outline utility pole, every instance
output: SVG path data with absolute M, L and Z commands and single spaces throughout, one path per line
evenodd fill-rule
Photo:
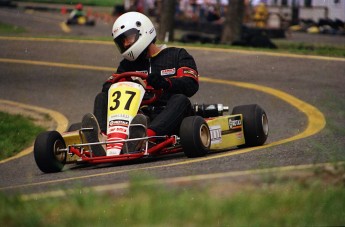
M 161 0 L 160 16 L 158 34 L 158 40 L 163 41 L 173 41 L 174 39 L 174 18 L 175 14 L 176 0 Z
M 226 14 L 226 18 L 224 23 L 223 28 L 221 39 L 221 43 L 226 44 L 233 44 L 231 43 L 237 40 L 240 40 L 241 36 L 242 28 L 244 13 L 244 0 L 229 0 L 228 9 Z
M 292 17 L 291 24 L 294 25 L 300 24 L 299 23 L 299 0 L 292 0 L 292 9 L 291 7 L 292 11 L 291 13 Z

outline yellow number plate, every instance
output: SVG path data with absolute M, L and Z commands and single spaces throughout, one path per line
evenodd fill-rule
M 131 119 L 136 115 L 145 92 L 144 88 L 140 85 L 136 83 L 130 82 L 123 82 L 119 83 L 113 84 L 109 90 L 108 99 L 108 119 L 118 118 L 122 119 L 127 118 L 126 120 Z

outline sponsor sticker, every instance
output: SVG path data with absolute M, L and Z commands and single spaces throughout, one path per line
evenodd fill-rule
M 129 57 L 133 59 L 134 59 L 134 55 L 132 51 L 131 50 L 128 54 Z
M 234 117 L 230 117 L 228 120 L 229 124 L 229 128 L 232 129 L 236 129 L 241 127 L 242 125 L 242 121 L 240 116 L 236 116 Z
M 197 78 L 198 76 L 198 75 L 195 70 L 190 69 L 186 69 L 182 72 L 185 74 L 189 74 L 189 75 Z
M 236 138 L 239 140 L 243 139 L 243 133 L 239 132 L 241 133 L 237 133 L 236 136 Z
M 128 127 L 121 126 L 115 125 L 117 126 L 113 126 L 108 129 L 108 132 L 113 133 L 120 133 L 127 134 L 128 132 Z
M 129 125 L 129 122 L 126 120 L 110 120 L 109 123 L 110 128 L 111 126 L 122 125 Z
M 229 131 L 228 129 L 227 132 L 227 133 L 231 133 L 240 132 L 242 129 L 242 120 L 240 115 L 236 116 L 232 116 L 228 118 Z
M 148 71 L 147 70 L 144 70 L 140 71 L 135 71 L 139 73 L 143 73 L 147 75 L 148 75 Z
M 161 75 L 163 76 L 170 75 L 174 75 L 176 72 L 176 68 L 171 68 L 173 69 L 169 69 L 161 70 Z
M 151 31 L 150 29 L 149 34 L 152 34 L 155 30 L 154 26 L 152 29 L 151 27 Z
M 216 144 L 221 143 L 222 135 L 221 126 L 219 125 L 214 125 L 216 126 L 211 126 L 210 129 L 211 140 L 211 144 Z

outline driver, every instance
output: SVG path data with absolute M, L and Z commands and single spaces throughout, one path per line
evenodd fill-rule
M 83 10 L 83 5 L 80 3 L 78 3 L 75 7 L 75 9 L 71 11 L 70 16 L 69 14 L 69 19 L 73 20 L 77 20 L 80 16 L 81 17 L 85 16 L 85 14 Z
M 156 44 L 156 30 L 153 24 L 149 18 L 143 14 L 136 12 L 129 12 L 120 16 L 113 24 L 112 33 L 113 39 L 119 51 L 124 58 L 120 63 L 117 69 L 116 73 L 131 72 L 139 72 L 146 73 L 148 76 L 146 83 L 157 90 L 162 90 L 162 94 L 156 102 L 146 107 L 141 109 L 142 113 L 149 117 L 150 122 L 147 128 L 147 131 L 134 137 L 171 135 L 178 134 L 181 123 L 184 118 L 194 113 L 189 97 L 193 96 L 199 89 L 197 66 L 192 56 L 184 48 L 168 47 L 165 45 L 160 46 Z M 94 111 L 95 116 L 89 115 L 84 116 L 82 123 L 83 127 L 97 126 L 96 118 L 98 120 L 101 132 L 106 134 L 107 122 L 107 101 L 108 91 L 110 87 L 114 82 L 114 78 L 110 77 L 103 85 L 102 92 L 97 95 L 95 100 Z M 100 138 L 100 132 L 88 132 L 86 136 L 89 143 L 94 141 Z M 92 148 L 95 155 L 106 155 L 104 146 L 99 145 Z M 147 124 L 145 115 L 138 114 L 133 120 L 137 124 Z M 135 134 L 130 131 L 130 135 Z M 138 147 L 137 143 L 134 147 Z

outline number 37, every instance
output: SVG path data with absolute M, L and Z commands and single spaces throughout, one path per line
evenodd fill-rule
M 125 91 L 125 93 L 128 97 L 129 95 L 128 99 L 124 99 L 126 98 L 124 97 L 121 98 L 122 94 L 121 91 L 116 91 L 112 94 L 113 100 L 113 105 L 109 107 L 111 111 L 113 111 L 120 107 L 121 102 L 126 102 L 124 109 L 127 110 L 129 110 L 131 103 L 133 99 L 137 93 L 133 91 Z

